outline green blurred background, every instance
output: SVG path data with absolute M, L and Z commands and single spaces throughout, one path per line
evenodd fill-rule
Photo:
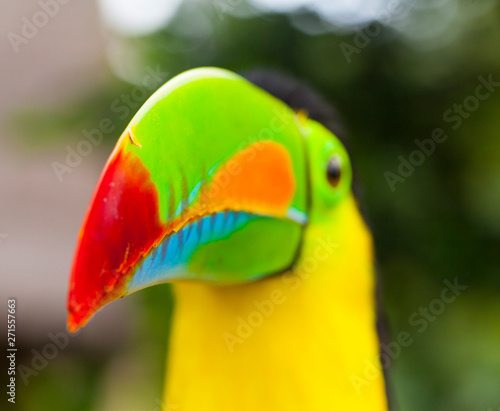
M 28 1 L 21 4 L 9 0 L 0 6 L 2 37 L 0 113 L 0 263 L 2 300 L 18 298 L 18 366 L 17 410 L 158 410 L 160 403 L 171 300 L 168 286 L 157 286 L 112 304 L 75 337 L 65 336 L 65 296 L 74 243 L 95 182 L 112 146 L 138 107 L 152 92 L 141 85 L 147 73 L 156 72 L 160 83 L 191 67 L 218 66 L 241 72 L 257 67 L 274 68 L 308 82 L 334 104 L 341 115 L 362 186 L 363 198 L 377 247 L 384 306 L 392 342 L 402 331 L 409 331 L 413 342 L 393 360 L 389 373 L 394 409 L 406 411 L 435 410 L 500 410 L 500 84 L 481 89 L 483 100 L 474 97 L 482 78 L 500 82 L 500 0 L 357 0 L 345 4 L 326 0 L 174 0 L 71 2 L 63 3 Z M 448 137 L 408 175 L 390 188 L 386 172 L 397 174 L 401 161 L 409 160 L 419 141 L 430 139 L 435 128 L 442 128 Z M 105 119 L 110 119 L 114 129 L 69 171 L 57 175 L 54 162 L 64 164 L 67 154 Z M 409 319 L 440 296 L 446 281 L 456 280 L 468 288 L 429 321 L 424 332 Z M 53 352 L 48 347 L 55 335 L 63 348 Z M 39 24 L 30 33 L 28 23 Z

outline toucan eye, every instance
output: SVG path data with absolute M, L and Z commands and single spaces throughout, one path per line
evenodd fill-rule
M 339 183 L 341 175 L 341 164 L 339 159 L 337 156 L 333 156 L 328 160 L 327 169 L 327 178 L 329 183 L 332 187 L 336 187 Z

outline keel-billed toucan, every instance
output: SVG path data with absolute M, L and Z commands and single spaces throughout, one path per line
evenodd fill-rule
M 139 110 L 121 136 L 104 169 L 80 231 L 70 282 L 68 327 L 73 331 L 84 325 L 99 308 L 117 298 L 158 283 L 172 283 L 175 299 L 168 354 L 164 408 L 186 411 L 266 411 L 387 410 L 384 379 L 379 360 L 379 342 L 376 325 L 375 274 L 371 234 L 361 216 L 352 189 L 351 162 L 342 142 L 334 134 L 328 106 L 303 86 L 285 80 L 267 81 L 259 74 L 249 81 L 231 72 L 215 68 L 201 68 L 185 72 L 164 84 Z

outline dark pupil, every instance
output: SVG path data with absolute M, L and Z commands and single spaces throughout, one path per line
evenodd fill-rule
M 329 159 L 327 167 L 327 174 L 328 182 L 335 188 L 338 184 L 340 179 L 341 173 L 341 169 L 339 160 L 335 157 L 333 157 Z

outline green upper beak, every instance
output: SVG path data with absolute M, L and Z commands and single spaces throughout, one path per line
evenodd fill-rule
M 68 325 L 72 331 L 83 325 L 98 308 L 112 300 L 153 284 L 178 280 L 199 280 L 222 284 L 248 281 L 282 271 L 290 267 L 299 252 L 302 230 L 307 221 L 308 203 L 308 175 L 305 142 L 299 116 L 284 103 L 231 72 L 213 68 L 202 68 L 186 72 L 172 79 L 157 91 L 137 113 L 119 140 L 101 176 L 82 226 L 73 265 L 68 302 Z

